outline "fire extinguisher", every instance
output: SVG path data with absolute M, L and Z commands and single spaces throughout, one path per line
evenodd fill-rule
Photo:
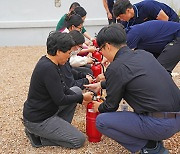
M 87 106 L 86 119 L 86 133 L 88 137 L 88 141 L 91 142 L 100 142 L 102 134 L 97 130 L 96 125 L 96 117 L 98 116 L 99 112 L 95 112 L 93 109 L 93 104 L 91 101 L 90 104 L 89 102 Z
M 91 67 L 92 73 L 93 71 L 93 76 L 96 77 L 100 74 L 102 73 L 102 66 L 100 62 L 94 62 Z
M 102 53 L 97 50 L 96 50 L 92 53 L 92 57 L 96 58 L 99 62 L 101 62 L 103 58 L 103 57 Z M 93 47 L 94 45 L 97 49 L 99 47 L 95 38 L 92 42 L 93 42 Z
M 103 58 L 102 53 L 96 50 L 92 53 L 92 57 L 96 58 L 99 62 L 101 62 Z

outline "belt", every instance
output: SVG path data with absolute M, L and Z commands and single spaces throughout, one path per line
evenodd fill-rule
M 154 112 L 150 113 L 147 113 L 148 116 L 158 118 L 177 118 L 175 117 L 180 116 L 180 112 Z

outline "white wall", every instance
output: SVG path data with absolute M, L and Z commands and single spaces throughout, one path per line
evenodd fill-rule
M 6 46 L 29 45 L 45 45 L 46 39 L 50 31 L 55 30 L 56 25 L 59 20 L 61 16 L 68 12 L 69 7 L 73 0 L 61 0 L 61 7 L 55 7 L 54 0 L 15 0 L 17 1 L 9 0 L 0 0 L 0 11 L 1 9 L 0 18 L 0 46 Z M 98 32 L 103 25 L 107 24 L 106 15 L 101 0 L 75 0 L 78 2 L 85 8 L 88 13 L 86 21 L 85 26 L 89 33 L 93 36 L 95 32 Z
M 85 26 L 87 30 L 90 34 L 92 36 L 100 30 L 103 26 L 107 24 L 107 20 L 105 11 L 103 7 L 102 0 L 61 0 L 61 7 L 55 7 L 55 0 L 0 0 L 0 11 L 1 9 L 0 18 L 0 46 L 13 46 L 36 45 L 45 45 L 46 39 L 50 31 L 55 30 L 56 25 L 59 20 L 61 16 L 68 12 L 69 7 L 72 2 L 76 1 L 80 3 L 86 10 L 88 14 L 85 22 Z M 180 9 L 180 0 L 159 0 L 159 1 L 166 3 L 174 8 L 178 12 Z M 131 0 L 133 4 L 142 0 Z

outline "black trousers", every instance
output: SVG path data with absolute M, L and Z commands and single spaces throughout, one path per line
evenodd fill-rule
M 157 59 L 162 66 L 169 72 L 171 73 L 172 71 L 178 63 L 180 60 L 180 37 L 178 37 L 170 43 L 166 45 L 166 46 L 162 52 Z

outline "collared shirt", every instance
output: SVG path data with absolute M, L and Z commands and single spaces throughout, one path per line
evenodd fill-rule
M 138 24 L 151 20 L 156 20 L 157 17 L 160 11 L 163 10 L 169 18 L 169 21 L 179 21 L 179 18 L 176 12 L 171 8 L 167 5 L 163 3 L 158 2 L 153 0 L 147 0 L 140 2 L 133 5 L 133 8 L 135 13 L 134 17 L 127 22 L 122 22 L 122 24 L 126 27 L 132 26 L 133 25 Z
M 104 112 L 112 112 L 117 110 L 120 102 L 123 97 L 127 102 L 134 110 L 137 113 L 142 113 L 159 111 L 163 112 L 180 111 L 180 93 L 179 89 L 174 82 L 169 74 L 159 63 L 153 56 L 153 55 L 143 50 L 138 50 L 134 51 L 125 46 L 118 51 L 114 59 L 111 63 L 107 69 L 105 73 L 106 83 L 106 90 L 107 94 L 106 101 L 100 104 L 98 109 L 101 113 Z
M 173 41 L 176 37 L 180 37 L 180 23 L 174 22 L 170 22 L 158 20 L 150 20 L 152 21 L 145 22 L 141 24 L 133 25 L 135 26 L 130 26 L 128 30 L 127 28 L 127 45 L 132 49 L 136 48 L 137 49 L 143 49 L 147 51 L 152 53 L 156 53 L 160 54 L 167 44 Z

